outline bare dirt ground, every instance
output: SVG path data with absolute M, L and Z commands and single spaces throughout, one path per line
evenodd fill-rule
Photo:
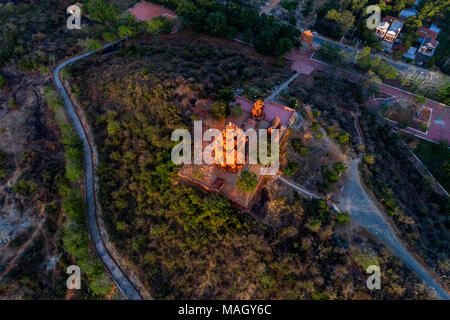
M 6 281 L 11 284 L 14 280 L 9 273 L 27 256 L 26 250 L 34 244 L 37 237 L 43 237 L 44 243 L 39 252 L 43 262 L 51 259 L 56 253 L 55 233 L 42 233 L 43 225 L 48 230 L 45 224 L 45 208 L 51 202 L 58 199 L 58 194 L 50 194 L 40 188 L 43 172 L 64 165 L 63 149 L 58 140 L 58 131 L 56 125 L 51 119 L 51 114 L 43 98 L 42 88 L 49 83 L 49 78 L 40 74 L 25 74 L 13 68 L 3 68 L 2 74 L 6 81 L 6 85 L 0 92 L 0 149 L 6 153 L 7 165 L 7 175 L 0 182 L 0 283 Z M 24 180 L 36 182 L 37 189 L 29 195 L 21 195 L 13 191 L 14 186 L 19 180 Z M 8 292 L 8 284 L 5 292 L 0 291 L 0 296 L 21 298 L 23 293 L 33 293 L 24 285 L 12 286 Z M 57 215 L 51 219 L 59 220 Z

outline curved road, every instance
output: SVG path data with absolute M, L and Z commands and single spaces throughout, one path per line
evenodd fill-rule
M 127 299 L 134 300 L 140 300 L 142 299 L 136 289 L 109 254 L 101 237 L 96 217 L 94 178 L 94 173 L 92 157 L 92 150 L 80 121 L 71 101 L 63 85 L 59 75 L 60 71 L 67 65 L 94 54 L 96 50 L 66 60 L 58 65 L 54 71 L 54 80 L 59 92 L 63 99 L 67 111 L 74 125 L 76 132 L 83 142 L 84 163 L 85 171 L 85 192 L 87 207 L 87 215 L 88 232 L 97 255 L 102 261 L 106 268 L 110 273 L 114 281 Z M 114 44 L 109 44 L 103 48 L 108 48 Z
M 340 210 L 348 212 L 351 216 L 351 218 L 371 233 L 389 247 L 400 260 L 417 274 L 420 279 L 428 286 L 433 289 L 440 299 L 450 300 L 449 294 L 408 251 L 397 237 L 393 229 L 384 216 L 375 205 L 362 187 L 358 170 L 360 158 L 356 158 L 351 164 L 348 173 L 348 180 L 338 206 Z

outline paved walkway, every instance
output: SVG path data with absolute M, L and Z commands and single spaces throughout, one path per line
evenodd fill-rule
M 301 74 L 297 72 L 286 81 L 275 88 L 274 89 L 271 94 L 271 95 L 267 97 L 264 101 L 275 101 L 278 94 L 282 91 L 294 80 Z
M 305 189 L 301 187 L 291 180 L 282 176 L 279 176 L 279 180 L 293 188 L 298 191 L 312 198 L 317 199 L 322 199 L 317 195 L 312 193 Z
M 102 239 L 97 221 L 95 202 L 94 173 L 94 169 L 92 157 L 92 148 L 89 143 L 85 132 L 80 120 L 66 91 L 60 79 L 60 71 L 66 66 L 72 63 L 94 54 L 96 50 L 66 60 L 58 65 L 54 71 L 54 80 L 59 92 L 63 99 L 67 112 L 72 120 L 76 132 L 83 142 L 84 163 L 85 173 L 85 193 L 87 208 L 87 213 L 88 233 L 96 253 L 103 263 L 106 268 L 110 273 L 114 281 L 127 299 L 140 301 L 141 297 L 133 285 L 128 279 L 109 254 Z M 106 45 L 105 48 L 112 46 Z

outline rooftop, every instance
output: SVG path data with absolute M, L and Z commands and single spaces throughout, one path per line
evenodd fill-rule
M 414 9 L 405 9 L 401 10 L 401 11 L 399 15 L 400 18 L 405 19 L 409 17 L 414 16 L 418 13 L 418 11 Z
M 439 35 L 440 31 L 440 27 L 439 29 L 436 25 L 432 24 L 429 29 L 432 31 L 437 32 Z
M 134 16 L 138 21 L 147 21 L 159 17 L 164 17 L 173 19 L 176 18 L 176 13 L 159 5 L 154 4 L 146 1 L 141 1 L 128 10 L 128 12 Z
M 416 56 L 417 51 L 418 49 L 414 47 L 410 47 L 407 52 L 403 54 L 404 57 L 410 59 L 414 60 Z
M 395 20 L 391 25 L 389 29 L 388 28 L 388 33 L 394 35 L 398 35 L 398 34 L 401 30 L 403 26 L 403 22 L 399 20 Z
M 381 21 L 379 25 L 376 27 L 379 29 L 387 30 L 389 27 L 389 22 L 385 21 Z

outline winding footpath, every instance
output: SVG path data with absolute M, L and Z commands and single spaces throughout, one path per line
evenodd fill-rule
M 384 215 L 376 206 L 364 190 L 358 170 L 358 166 L 360 162 L 360 158 L 352 160 L 348 173 L 348 180 L 338 206 L 341 210 L 349 213 L 352 219 L 367 230 L 391 249 L 398 258 L 407 266 L 414 271 L 421 280 L 436 293 L 439 299 L 450 300 L 449 294 L 423 266 L 423 265 L 416 260 L 414 256 L 410 254 L 408 250 L 398 238 L 390 224 L 387 220 Z
M 66 60 L 57 66 L 54 71 L 54 80 L 60 94 L 63 99 L 66 110 L 72 120 L 76 132 L 83 142 L 84 165 L 85 171 L 85 193 L 87 208 L 87 215 L 88 233 L 96 253 L 104 265 L 111 275 L 115 283 L 128 300 L 141 300 L 142 298 L 134 286 L 125 275 L 110 255 L 101 236 L 99 226 L 97 220 L 97 214 L 95 197 L 94 176 L 93 153 L 92 146 L 89 144 L 86 133 L 77 114 L 66 90 L 64 87 L 60 78 L 60 71 L 66 66 L 93 54 L 98 50 L 94 50 L 78 56 Z M 108 48 L 115 44 L 107 44 L 104 48 Z

